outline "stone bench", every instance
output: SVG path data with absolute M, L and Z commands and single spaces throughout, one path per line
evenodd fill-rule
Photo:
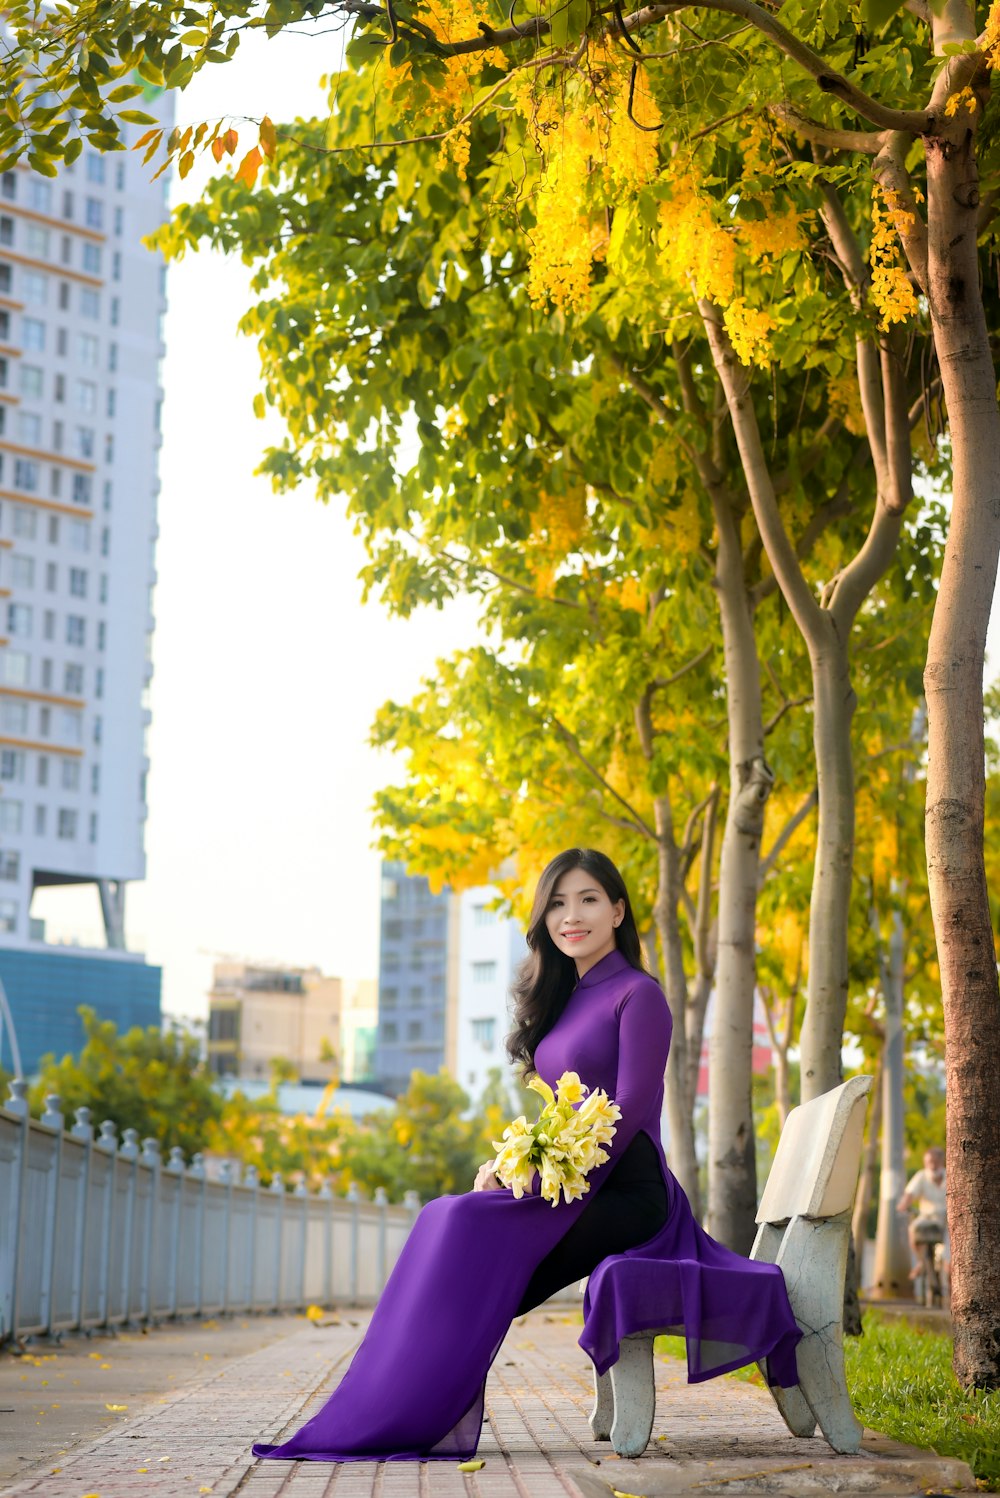
M 796 1353 L 799 1384 L 793 1388 L 768 1387 L 788 1427 L 795 1436 L 812 1437 L 817 1425 L 834 1451 L 851 1454 L 860 1448 L 862 1428 L 854 1416 L 845 1380 L 843 1349 L 843 1300 L 852 1211 L 858 1176 L 870 1077 L 859 1076 L 791 1111 L 785 1124 L 757 1214 L 758 1233 L 749 1257 L 781 1267 L 792 1311 L 803 1334 Z M 595 1375 L 595 1404 L 589 1421 L 595 1440 L 610 1439 L 617 1455 L 637 1457 L 649 1443 L 655 1411 L 653 1345 L 655 1336 L 676 1329 L 663 1327 L 627 1336 L 619 1344 L 619 1359 L 604 1375 Z

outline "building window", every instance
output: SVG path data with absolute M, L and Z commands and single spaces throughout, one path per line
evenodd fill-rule
M 106 622 L 100 619 L 97 626 L 97 650 L 104 651 L 106 647 Z
M 15 200 L 17 195 L 17 174 L 13 171 L 5 171 L 0 179 L 0 193 L 6 199 L 11 200 Z M 36 179 L 28 178 L 29 186 Z
M 49 277 L 42 272 L 23 269 L 21 277 L 21 290 L 24 301 L 39 305 L 45 305 L 48 299 Z
M 395 1008 L 398 1002 L 398 990 L 394 987 L 386 987 L 381 990 L 379 998 L 380 1007 L 385 1008 Z
M 0 781 L 11 783 L 23 783 L 25 775 L 25 755 L 23 751 L 5 748 L 0 751 Z
M 53 421 L 52 436 L 52 441 L 53 449 L 58 452 L 62 452 L 64 445 L 64 423 L 60 420 Z
M 106 413 L 109 419 L 115 417 L 116 413 L 116 391 L 114 387 L 110 387 L 107 392 L 106 407 Z
M 88 152 L 86 159 L 86 180 L 91 183 L 104 184 L 106 176 L 106 162 L 101 154 Z
M 27 186 L 28 198 L 28 204 L 34 211 L 44 214 L 50 213 L 52 206 L 52 184 L 35 175 L 28 176 Z
M 99 602 L 105 605 L 108 601 L 108 578 L 107 574 L 101 574 L 99 584 Z
M 7 932 L 13 932 L 16 928 L 18 907 L 16 901 L 8 900 L 0 900 L 0 931 Z
M 62 469 L 53 466 L 50 470 L 50 493 L 52 497 L 57 497 L 61 494 L 62 484 Z
M 108 368 L 109 372 L 116 372 L 118 363 L 118 346 L 116 342 L 110 342 L 108 349 Z
M 14 468 L 14 483 L 16 487 L 29 492 L 38 492 L 40 477 L 40 465 L 35 461 L 22 458 L 16 458 Z
M 494 982 L 497 978 L 498 965 L 496 961 L 472 962 L 472 976 L 474 984 L 482 984 Z
M 0 389 L 9 389 L 9 376 L 10 372 L 8 359 L 4 357 L 0 359 Z
M 22 832 L 23 814 L 23 803 L 0 797 L 0 833 L 8 835 L 18 835 Z
M 48 757 L 43 755 L 37 760 L 36 779 L 38 787 L 44 787 L 48 785 L 49 775 L 48 776 L 49 764 Z
M 30 657 L 26 652 L 12 650 L 8 648 L 0 652 L 0 671 L 5 684 L 16 687 L 24 687 L 29 683 Z
M 24 349 L 30 351 L 44 351 L 45 345 L 46 324 L 37 318 L 24 317 L 22 321 L 22 340 Z
M 76 409 L 83 414 L 95 414 L 97 409 L 97 387 L 94 382 L 77 379 L 74 383 L 74 397 Z
M 48 739 L 51 735 L 51 709 L 47 706 L 42 706 L 39 711 L 39 737 Z
M 62 201 L 62 216 L 68 220 L 72 220 L 74 211 L 73 192 L 69 190 L 64 190 Z
M 82 664 L 77 663 L 67 663 L 64 668 L 64 676 L 63 689 L 67 696 L 81 696 L 83 692 L 84 677 Z
M 85 222 L 87 227 L 97 230 L 102 230 L 104 218 L 103 211 L 103 203 L 99 198 L 87 197 L 85 205 Z
M 20 388 L 23 396 L 30 399 L 42 399 L 44 385 L 42 369 L 36 366 L 21 364 L 20 369 Z
M 71 296 L 70 286 L 68 282 L 64 280 L 59 283 L 58 305 L 60 310 L 67 311 L 70 309 Z
M 98 276 L 102 273 L 102 252 L 100 246 L 87 242 L 83 247 L 83 267 L 87 273 Z
M 100 744 L 102 739 L 102 719 L 100 715 L 94 717 L 92 728 L 92 736 L 94 744 Z M 144 735 L 144 753 L 145 751 L 145 733 Z
M 385 1043 L 395 1043 L 398 1038 L 398 1025 L 394 1022 L 385 1022 L 382 1027 L 382 1037 Z
M 44 610 L 43 621 L 43 639 L 47 641 L 53 641 L 55 638 L 56 626 L 56 615 L 54 610 Z
M 19 852 L 11 850 L 0 850 L 0 881 L 15 882 L 19 879 Z
M 120 191 L 125 189 L 125 164 L 121 162 L 115 163 L 115 188 Z
M 95 795 L 99 794 L 100 790 L 100 767 L 97 763 L 91 766 L 91 793 Z
M 82 288 L 80 292 L 79 307 L 80 315 L 95 320 L 100 319 L 100 294 L 95 290 L 88 288 Z
M 98 821 L 97 813 L 91 812 L 89 816 L 88 840 L 92 844 L 96 843 L 97 839 Z
M 8 215 L 0 215 L 0 245 L 12 246 L 14 242 L 14 220 Z
M 84 459 L 93 458 L 95 437 L 95 433 L 92 428 L 79 426 L 76 429 L 76 451 L 78 456 Z
M 61 712 L 60 727 L 60 736 L 63 741 L 72 744 L 81 744 L 83 739 L 83 721 L 81 712 L 65 709 Z
M 57 564 L 49 561 L 46 565 L 46 590 L 50 592 L 57 591 L 58 581 L 58 571 Z
M 79 761 L 74 759 L 62 759 L 61 764 L 61 789 L 72 791 L 79 790 L 80 786 L 81 767 Z
M 98 667 L 95 672 L 95 685 L 94 689 L 95 697 L 99 700 L 104 696 L 104 668 Z
M 0 704 L 0 723 L 4 732 L 21 736 L 27 734 L 28 722 L 28 703 L 15 699 L 1 699 Z
M 87 574 L 86 569 L 71 567 L 69 573 L 69 587 L 71 595 L 82 598 L 87 596 Z
M 45 227 L 34 224 L 28 224 L 26 230 L 26 245 L 27 253 L 34 258 L 48 259 L 50 251 L 50 231 Z
M 60 524 L 58 516 L 50 516 L 48 519 L 48 543 L 55 545 L 59 543 L 60 531 Z
M 66 621 L 66 644 L 72 646 L 81 646 L 85 645 L 86 621 L 83 616 L 73 615 L 68 615 Z
M 68 267 L 72 265 L 72 241 L 71 236 L 65 234 L 61 236 L 60 260 L 62 265 Z
M 10 294 L 12 287 L 12 268 L 9 263 L 0 263 L 0 293 Z
M 38 805 L 35 807 L 34 822 L 34 831 L 36 836 L 42 836 L 46 835 L 47 829 L 47 808 L 43 805 Z
M 69 525 L 69 544 L 72 550 L 84 552 L 89 551 L 90 545 L 90 527 L 88 522 L 84 521 L 70 520 Z
M 485 904 L 478 904 L 473 907 L 474 924 L 478 927 L 491 926 L 496 924 L 498 917 L 497 909 Z
M 407 1024 L 407 1041 L 419 1041 L 422 1037 L 422 1023 L 418 1020 L 410 1020 Z
M 66 396 L 66 384 L 65 375 L 61 373 L 57 373 L 54 378 L 54 399 L 56 403 L 61 403 L 65 402 Z
M 32 631 L 32 608 L 28 605 L 17 603 L 9 603 L 7 610 L 7 631 L 9 635 L 14 635 L 24 638 L 30 638 Z
M 116 296 L 111 299 L 110 320 L 111 326 L 118 326 L 120 319 L 120 299 Z
M 10 322 L 11 314 L 5 309 L 0 309 L 0 340 L 6 342 L 10 339 L 11 320 Z
M 78 819 L 76 810 L 61 807 L 58 811 L 57 832 L 58 838 L 66 840 L 76 839 L 77 834 L 77 823 Z
M 14 587 L 21 588 L 30 588 L 34 587 L 35 562 L 33 558 L 20 555 L 16 555 L 11 558 L 11 580 Z
M 108 527 L 103 527 L 101 531 L 100 548 L 100 553 L 102 557 L 108 557 L 110 549 L 110 531 Z
M 99 363 L 99 340 L 96 335 L 84 333 L 77 336 L 77 354 L 78 362 L 89 367 L 97 367 Z
M 120 237 L 123 232 L 123 209 L 119 206 L 114 209 L 113 223 L 115 235 Z
M 73 488 L 72 495 L 73 503 L 88 505 L 92 502 L 92 476 L 84 473 L 73 473 Z
M 15 505 L 13 509 L 13 532 L 16 537 L 24 539 L 34 539 L 37 531 L 37 512 L 25 506 Z

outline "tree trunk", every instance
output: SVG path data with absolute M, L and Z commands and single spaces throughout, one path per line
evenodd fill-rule
M 880 1058 L 877 1064 L 873 1090 L 873 1099 L 868 1121 L 868 1130 L 852 1221 L 852 1237 L 856 1262 L 859 1267 L 859 1279 L 863 1273 L 864 1250 L 867 1239 L 867 1224 L 875 1187 L 875 1169 L 879 1156 L 879 1147 L 882 1113 L 882 1092 L 881 1073 L 882 1063 Z
M 825 613 L 828 639 L 823 650 L 810 649 L 814 695 L 814 744 L 819 798 L 817 839 L 810 907 L 807 998 L 800 1039 L 801 1097 L 803 1103 L 833 1088 L 842 1081 L 841 1044 L 848 994 L 848 924 L 854 848 L 854 794 L 851 728 L 856 699 L 851 683 L 846 643 L 839 639 L 833 616 Z
M 716 493 L 713 497 L 719 539 L 715 582 L 723 631 L 728 716 L 730 793 L 721 851 L 715 996 L 709 1045 L 709 1131 L 708 1232 L 734 1250 L 748 1254 L 754 1238 L 757 1200 L 755 1138 L 752 1104 L 753 1005 L 756 978 L 755 937 L 760 850 L 765 808 L 775 778 L 764 760 L 759 660 L 737 529 L 730 506 Z
M 669 806 L 665 797 L 656 797 L 654 804 L 658 842 L 658 883 L 655 918 L 663 960 L 664 987 L 672 1018 L 672 1037 L 665 1078 L 665 1097 L 671 1168 L 688 1197 L 696 1216 L 700 1214 L 700 1194 L 692 1115 L 687 1105 L 687 1042 L 686 1031 L 687 985 L 679 923 L 679 887 L 680 875 L 676 845 L 673 838 Z
M 885 1002 L 885 1021 L 881 1075 L 882 1113 L 881 1174 L 874 1263 L 871 1292 L 875 1299 L 912 1299 L 912 1283 L 909 1277 L 911 1261 L 905 1220 L 896 1208 L 905 1188 L 904 1068 L 903 1004 L 904 996 L 904 946 L 902 913 L 897 909 L 892 912 L 888 962 L 883 983 Z
M 971 129 L 955 129 L 952 138 L 927 140 L 928 222 L 928 298 L 950 429 L 954 483 L 951 519 L 930 637 L 924 681 L 928 710 L 926 844 L 930 896 L 940 968 L 946 1036 L 947 1150 L 955 1372 L 964 1387 L 1000 1388 L 1000 1214 L 995 1207 L 1000 1165 L 1000 995 L 983 857 L 985 779 L 982 686 L 985 643 L 1000 550 L 1000 412 L 978 275 L 975 211 L 979 195 Z

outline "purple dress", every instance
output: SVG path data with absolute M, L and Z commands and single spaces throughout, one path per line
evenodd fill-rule
M 326 1461 L 465 1459 L 475 1455 L 483 1418 L 485 1380 L 535 1268 L 575 1222 L 591 1198 L 553 1206 L 536 1195 L 516 1199 L 505 1189 L 439 1197 L 422 1207 L 353 1360 L 327 1402 L 284 1444 L 253 1446 L 256 1457 Z M 590 1089 L 603 1088 L 622 1110 L 609 1161 L 589 1174 L 591 1191 L 597 1191 L 631 1140 L 642 1129 L 657 1147 L 670 1207 L 665 1227 L 645 1244 L 602 1262 L 590 1278 L 580 1343 L 602 1373 L 617 1359 L 621 1336 L 653 1327 L 678 1327 L 688 1338 L 689 1378 L 694 1382 L 767 1357 L 771 1382 L 787 1386 L 797 1383 L 794 1348 L 800 1336 L 778 1268 L 749 1261 L 713 1241 L 694 1219 L 687 1198 L 667 1168 L 659 1132 L 671 1021 L 662 989 L 649 975 L 635 970 L 617 950 L 598 962 L 578 984 L 556 1024 L 538 1046 L 534 1064 L 551 1086 L 565 1070 L 575 1070 Z

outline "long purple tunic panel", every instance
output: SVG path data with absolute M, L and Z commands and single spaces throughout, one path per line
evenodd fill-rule
M 422 1207 L 351 1365 L 325 1404 L 287 1442 L 253 1447 L 257 1457 L 322 1461 L 465 1459 L 475 1454 L 482 1423 L 485 1380 L 534 1270 L 575 1222 L 591 1198 L 553 1206 L 536 1195 L 515 1200 L 507 1189 L 440 1197 Z M 616 1360 L 622 1336 L 653 1327 L 677 1327 L 688 1339 L 689 1377 L 693 1382 L 766 1357 L 772 1382 L 789 1386 L 796 1382 L 794 1349 L 800 1334 L 789 1306 L 780 1269 L 750 1262 L 713 1241 L 695 1220 L 686 1197 L 667 1167 L 660 1138 L 663 1081 L 671 1029 L 669 1010 L 659 985 L 616 951 L 598 962 L 577 985 L 557 1023 L 536 1049 L 535 1068 L 551 1086 L 565 1070 L 575 1070 L 589 1089 L 604 1088 L 622 1112 L 608 1162 L 590 1173 L 591 1191 L 598 1191 L 631 1139 L 644 1130 L 658 1149 L 670 1209 L 664 1229 L 645 1244 L 602 1262 L 589 1281 L 581 1345 L 602 1373 Z

